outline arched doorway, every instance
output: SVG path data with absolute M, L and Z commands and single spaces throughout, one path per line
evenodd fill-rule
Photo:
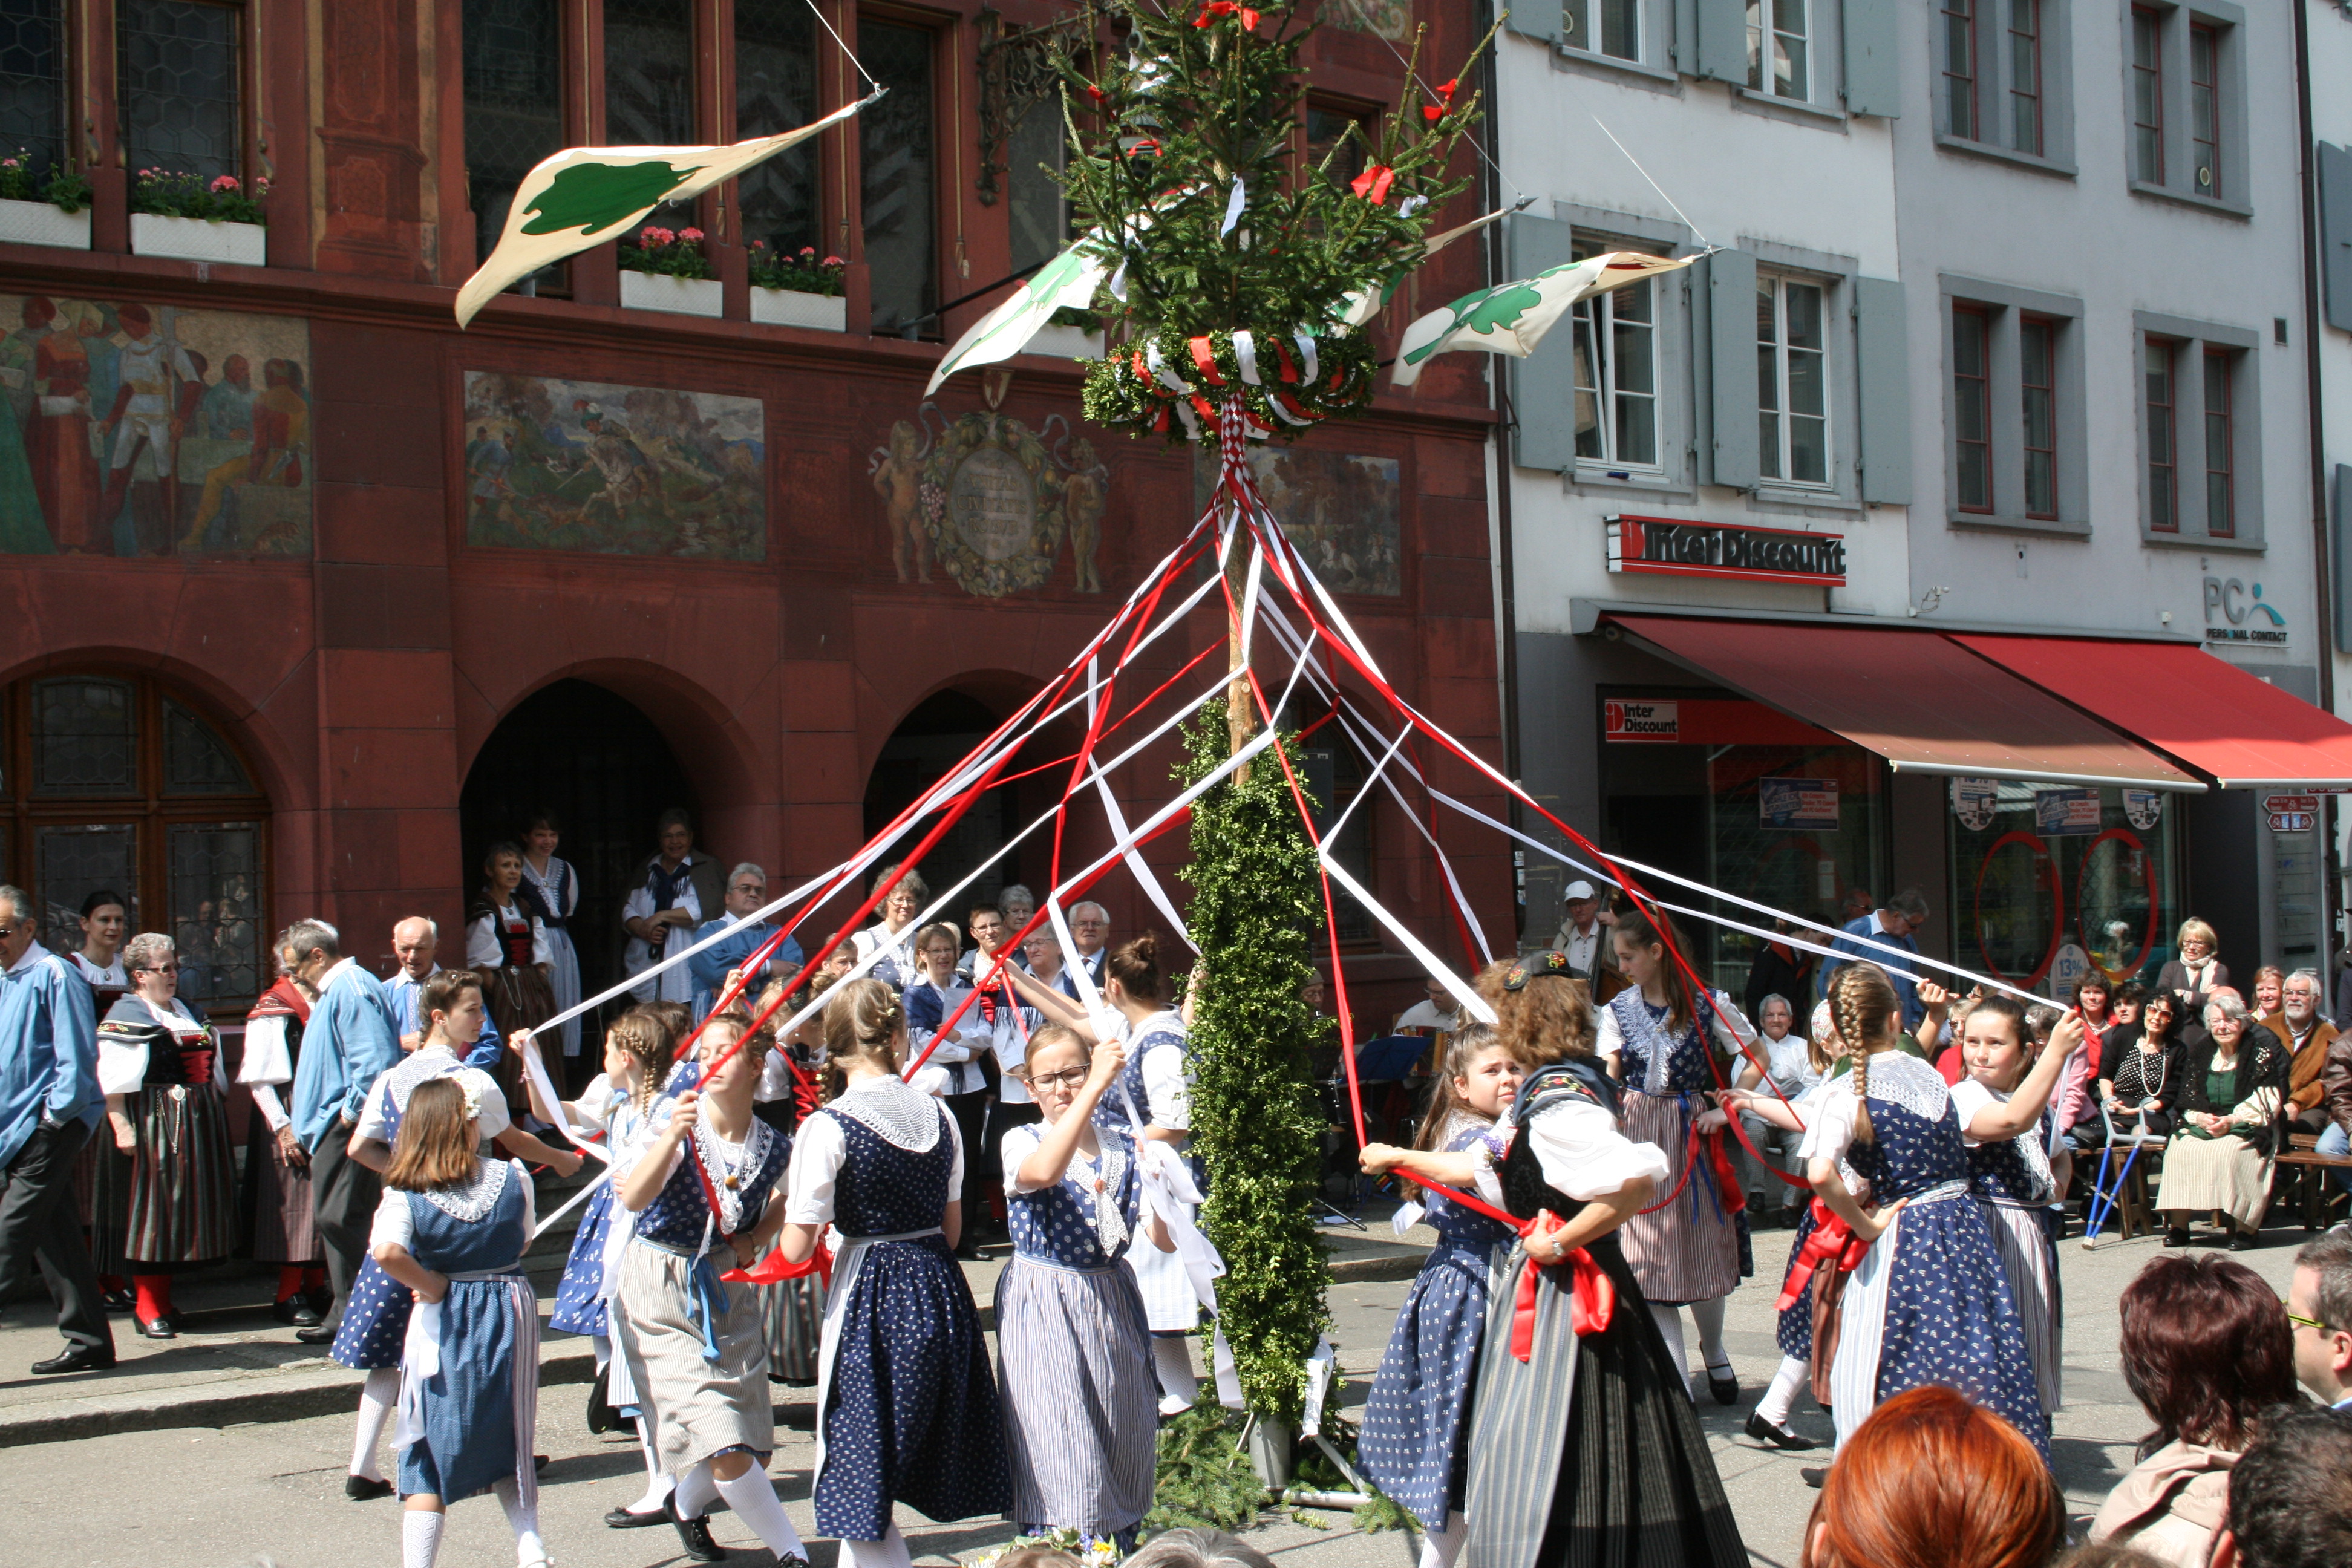
M 520 837 L 524 820 L 542 807 L 552 811 L 563 826 L 560 856 L 575 867 L 582 887 L 579 909 L 569 929 L 580 956 L 584 996 L 601 992 L 623 976 L 620 910 L 636 868 L 653 849 L 653 822 L 661 810 L 675 805 L 696 809 L 698 799 L 672 749 L 652 721 L 632 702 L 593 682 L 567 678 L 538 690 L 510 711 L 486 740 L 468 773 L 461 795 L 462 881 L 469 904 L 478 885 L 481 855 L 496 840 Z
M 950 689 L 926 699 L 908 713 L 882 748 L 869 776 L 864 801 L 865 829 L 868 838 L 882 832 L 898 815 L 992 732 L 1003 717 L 970 693 Z M 1014 809 L 1023 784 L 993 789 L 986 793 L 924 858 L 921 873 L 935 895 L 954 885 L 999 848 L 1016 823 L 1026 824 Z M 1000 889 L 1022 879 L 1019 856 L 992 866 L 958 902 L 967 904 L 992 900 Z M 910 850 L 937 820 L 929 817 L 900 838 L 895 848 Z M 961 927 L 964 911 L 954 908 L 947 916 Z M 1033 761 L 1016 762 L 1011 772 L 1044 760 L 1044 752 Z

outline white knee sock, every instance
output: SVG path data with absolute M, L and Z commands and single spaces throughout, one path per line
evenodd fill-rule
M 590 1335 L 594 1368 L 601 1373 L 609 1365 L 612 1351 L 611 1340 L 607 1335 Z
M 538 1532 L 538 1518 L 536 1498 L 527 1502 L 522 1499 L 517 1479 L 508 1476 L 495 1483 L 493 1489 L 516 1539 L 518 1562 L 521 1568 L 529 1568 L 549 1561 L 548 1554 Z
M 1785 1427 L 1798 1390 L 1810 1383 L 1811 1360 L 1784 1356 L 1775 1377 L 1757 1407 L 1756 1414 L 1773 1426 Z
M 839 1544 L 847 1560 L 848 1568 L 912 1568 L 912 1561 L 908 1542 L 894 1522 L 881 1540 L 873 1542 L 843 1539 Z
M 375 1456 L 386 1421 L 398 1403 L 401 1373 L 397 1368 L 371 1370 L 363 1383 L 357 1415 L 357 1426 L 349 1472 L 367 1480 L 383 1480 Z
M 1467 1519 L 1457 1512 L 1450 1515 L 1447 1528 L 1441 1530 L 1427 1530 L 1423 1532 L 1417 1568 L 1452 1568 L 1466 1539 Z
M 703 1517 L 720 1495 L 709 1462 L 698 1462 L 676 1479 L 674 1495 L 677 1516 L 680 1520 Z
M 1705 1364 L 1710 1369 L 1728 1368 L 1729 1361 L 1724 1343 L 1725 1302 L 1722 1298 L 1689 1303 L 1689 1308 L 1698 1338 L 1698 1347 Z
M 772 1554 L 780 1560 L 788 1556 L 807 1557 L 803 1542 L 777 1497 L 772 1481 L 766 1471 L 754 1466 L 732 1479 L 714 1479 L 717 1489 L 737 1518 L 754 1531 Z
M 1651 1302 L 1649 1310 L 1666 1345 L 1671 1364 L 1680 1372 L 1685 1367 L 1685 1351 L 1679 1308 Z
M 1155 1335 L 1151 1340 L 1155 1370 L 1164 1399 L 1189 1407 L 1198 1395 L 1198 1382 L 1192 1368 L 1187 1337 L 1176 1335 Z
M 440 1510 L 404 1510 L 403 1549 L 403 1568 L 434 1568 L 446 1518 Z
M 637 1500 L 627 1507 L 630 1512 L 643 1514 L 657 1510 L 673 1491 L 673 1480 L 664 1469 L 654 1444 L 654 1422 L 648 1418 L 639 1421 L 639 1436 L 648 1472 L 648 1480 L 646 1491 Z M 694 1517 L 692 1512 L 682 1512 L 682 1517 Z

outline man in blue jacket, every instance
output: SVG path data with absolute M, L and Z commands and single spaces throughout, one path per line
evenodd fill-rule
M 349 1142 L 374 1079 L 401 1059 L 398 1031 L 377 981 L 353 960 L 341 956 L 339 932 L 321 920 L 302 920 L 289 927 L 278 941 L 287 970 L 318 997 L 305 1028 L 292 1088 L 291 1121 L 296 1136 L 310 1152 L 315 1226 L 321 1242 L 336 1301 L 321 1324 L 296 1330 L 296 1338 L 305 1343 L 331 1343 L 364 1254 L 381 1190 L 377 1173 L 350 1157 Z
M 724 915 L 698 926 L 693 936 L 697 943 L 723 931 L 732 931 L 727 939 L 691 955 L 687 962 L 694 982 L 693 1016 L 697 1023 L 709 1015 L 723 988 L 727 973 L 741 965 L 777 931 L 770 921 L 750 921 L 749 917 L 768 902 L 766 875 L 761 867 L 749 862 L 737 865 L 728 876 L 723 900 Z M 795 940 L 787 937 L 769 960 L 762 973 L 747 980 L 744 995 L 747 1005 L 755 1003 L 769 980 L 789 981 L 802 967 L 803 951 Z
M 73 1197 L 75 1163 L 105 1108 L 97 1081 L 94 1002 L 89 985 L 39 943 L 33 905 L 23 890 L 0 885 L 0 1171 L 5 1173 L 5 1194 L 0 1194 L 0 1300 L 9 1295 L 30 1266 L 37 1265 L 58 1305 L 58 1325 L 68 1342 L 64 1352 L 32 1365 L 41 1374 L 105 1369 L 116 1363 L 115 1345 Z

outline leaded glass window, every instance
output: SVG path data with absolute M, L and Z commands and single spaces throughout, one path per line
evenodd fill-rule
M 469 204 L 475 215 L 478 258 L 487 258 L 501 236 L 515 191 L 531 166 L 562 148 L 560 0 L 466 0 L 463 15 L 464 136 Z
M 136 787 L 134 759 L 136 731 L 132 686 L 129 682 L 95 679 L 38 680 L 34 685 L 34 781 L 37 795 L 130 795 Z
M 117 0 L 118 86 L 123 156 L 133 175 L 144 169 L 197 175 L 207 183 L 223 174 L 242 176 L 239 58 L 243 7 L 195 0 Z
M 62 154 L 67 55 L 59 0 L 0 0 L 0 156 L 27 155 L 36 178 L 59 163 Z

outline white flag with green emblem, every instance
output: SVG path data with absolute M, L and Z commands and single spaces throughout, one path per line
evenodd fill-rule
M 720 146 L 650 146 L 567 149 L 541 162 L 524 177 L 509 206 L 504 231 L 494 251 L 457 293 L 455 317 L 462 328 L 491 298 L 541 268 L 625 233 L 664 202 L 688 199 L 855 115 L 882 91 L 791 132 Z
M 1401 339 L 1392 378 L 1397 385 L 1412 385 L 1429 359 L 1454 349 L 1475 349 L 1524 358 L 1576 303 L 1590 297 L 1637 283 L 1661 273 L 1685 268 L 1698 258 L 1668 258 L 1632 252 L 1610 252 L 1549 268 L 1528 279 L 1507 282 L 1465 296 L 1412 322 Z
M 949 376 L 962 368 L 1005 360 L 1021 352 L 1059 309 L 1086 310 L 1108 270 L 1108 261 L 1096 256 L 1088 239 L 1083 239 L 1049 261 L 966 332 L 940 362 L 924 395 L 934 394 Z

